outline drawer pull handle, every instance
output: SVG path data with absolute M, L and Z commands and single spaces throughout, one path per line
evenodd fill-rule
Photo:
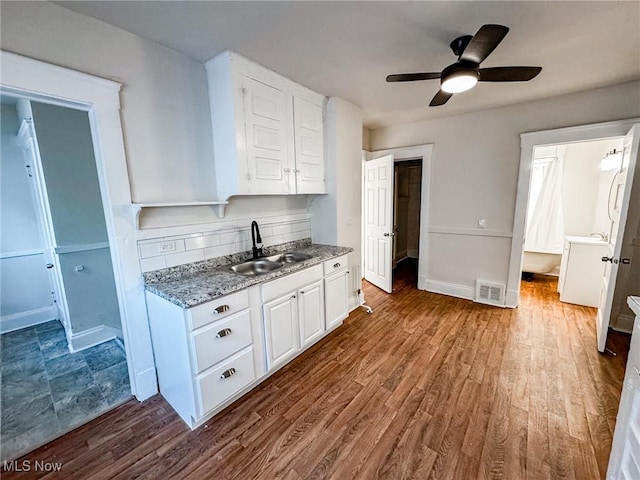
M 338 262 L 334 264 L 333 267 L 336 268 L 340 267 L 342 265 Z
M 229 328 L 224 328 L 216 334 L 216 338 L 220 338 L 225 337 L 232 333 L 232 330 Z
M 226 312 L 230 310 L 230 306 L 228 305 L 221 305 L 216 308 L 215 308 L 213 312 L 214 314 L 218 314 Z
M 235 368 L 231 368 L 226 370 L 220 376 L 221 379 L 225 379 L 230 377 L 236 373 L 236 372 Z

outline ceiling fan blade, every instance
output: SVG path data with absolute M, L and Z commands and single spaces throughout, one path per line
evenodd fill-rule
M 440 72 L 427 72 L 423 73 L 415 73 L 397 74 L 389 75 L 385 78 L 387 82 L 399 82 L 414 81 L 425 80 L 438 79 L 442 76 Z
M 473 62 L 478 64 L 485 60 L 504 38 L 510 29 L 506 26 L 490 24 L 487 24 L 482 26 L 471 40 L 458 59 L 466 61 Z
M 448 93 L 441 90 L 439 90 L 436 94 L 431 101 L 429 105 L 431 107 L 444 105 L 453 95 L 452 93 Z
M 479 71 L 479 81 L 492 82 L 503 82 L 528 81 L 536 77 L 541 72 L 542 68 L 540 67 L 508 66 L 510 67 L 504 67 L 482 68 Z

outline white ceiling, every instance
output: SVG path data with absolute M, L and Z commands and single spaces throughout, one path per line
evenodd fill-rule
M 156 1 L 150 2 L 88 1 L 61 1 L 56 3 L 74 11 L 93 17 L 203 61 L 227 49 L 237 52 L 325 95 L 344 97 L 363 108 L 366 126 L 372 127 L 430 119 L 532 100 L 640 79 L 640 1 L 617 2 L 504 1 L 492 2 L 469 1 L 422 2 L 334 2 L 322 1 L 300 2 L 218 2 Z M 456 60 L 448 45 L 456 36 L 475 33 L 485 23 L 504 24 L 512 30 L 482 66 L 486 67 L 506 65 L 540 65 L 543 72 L 531 82 L 506 84 L 480 84 L 471 91 L 456 95 L 444 107 L 428 108 L 428 103 L 439 87 L 439 81 L 387 84 L 386 74 L 440 70 Z

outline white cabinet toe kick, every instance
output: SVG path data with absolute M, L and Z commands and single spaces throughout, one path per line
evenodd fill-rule
M 184 309 L 150 292 L 146 294 L 160 392 L 190 428 L 195 429 L 245 394 L 340 325 L 348 315 L 347 256 L 344 255 L 286 276 L 245 289 L 188 309 Z

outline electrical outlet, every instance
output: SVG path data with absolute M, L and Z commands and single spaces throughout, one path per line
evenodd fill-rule
M 158 244 L 158 250 L 161 252 L 168 252 L 175 251 L 176 249 L 176 245 L 175 241 L 170 241 L 172 242 L 166 242 Z
M 484 219 L 478 219 L 478 228 L 483 229 L 486 227 L 486 220 Z

